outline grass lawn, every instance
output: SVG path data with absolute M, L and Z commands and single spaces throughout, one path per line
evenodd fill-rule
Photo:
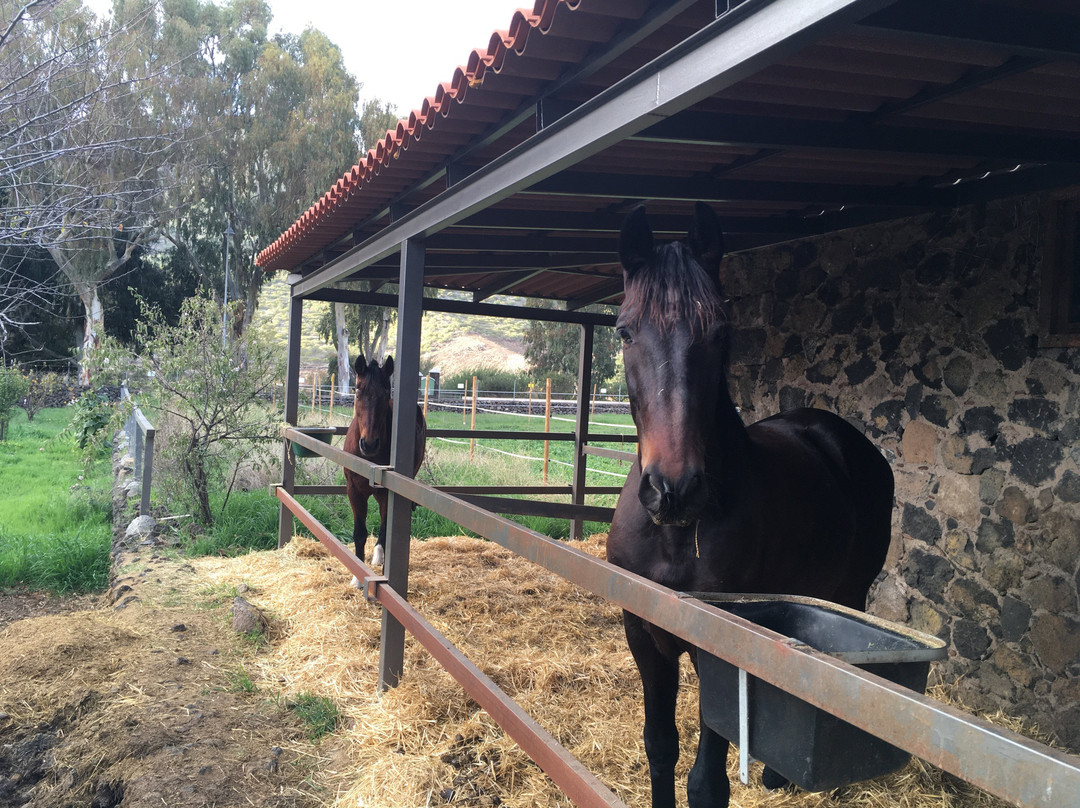
M 83 452 L 77 450 L 71 437 L 61 434 L 70 421 L 71 409 L 42 409 L 30 423 L 21 409 L 16 410 L 9 427 L 8 439 L 0 445 L 0 579 L 0 587 L 20 584 L 61 594 L 98 590 L 107 584 L 111 535 L 111 465 L 107 454 L 97 459 L 89 471 L 82 466 Z

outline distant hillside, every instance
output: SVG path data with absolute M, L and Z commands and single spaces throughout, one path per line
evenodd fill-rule
M 421 371 L 437 367 L 446 375 L 483 366 L 518 372 L 524 368 L 524 343 L 525 321 L 503 318 L 480 317 L 429 312 L 423 317 L 421 343 Z M 261 290 L 255 321 L 270 323 L 283 348 L 287 347 L 289 290 L 284 273 L 276 273 Z M 334 354 L 333 346 L 319 337 L 315 325 L 331 303 L 315 301 L 305 302 L 301 346 L 301 362 L 306 367 L 324 367 Z M 396 343 L 396 329 L 392 329 L 389 339 L 391 347 Z M 357 348 L 354 344 L 350 355 L 355 356 Z

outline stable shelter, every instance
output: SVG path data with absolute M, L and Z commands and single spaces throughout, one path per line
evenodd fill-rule
M 738 324 L 732 370 L 737 400 L 749 420 L 792 406 L 825 406 L 860 424 L 892 461 L 897 480 L 897 508 L 887 573 L 871 595 L 871 610 L 940 636 L 950 644 L 949 674 L 964 678 L 968 698 L 1037 720 L 1075 751 L 1080 748 L 1080 83 L 1080 9 L 1065 0 L 744 0 L 539 0 L 493 36 L 257 257 L 263 270 L 289 272 L 291 292 L 286 421 L 296 426 L 300 325 L 305 299 L 371 303 L 398 307 L 397 378 L 418 376 L 421 314 L 425 310 L 558 319 L 582 326 L 580 391 L 586 396 L 593 329 L 613 318 L 580 311 L 591 303 L 620 303 L 623 280 L 614 250 L 625 212 L 644 201 L 658 239 L 683 238 L 693 203 L 703 199 L 721 215 L 729 255 L 725 278 Z M 524 513 L 479 491 L 435 492 L 405 480 L 407 462 L 368 471 L 393 491 L 385 577 L 368 575 L 369 591 L 407 590 L 409 499 L 512 546 L 520 533 L 484 509 Z M 586 418 L 574 430 L 577 464 L 567 503 L 550 506 L 570 519 L 597 518 L 585 503 L 584 469 L 591 447 Z M 281 484 L 281 542 L 292 536 L 297 487 L 287 442 Z M 963 770 L 983 787 L 1020 790 L 1023 776 L 988 755 L 985 771 Z M 385 619 L 383 686 L 400 676 L 401 623 Z M 561 572 L 561 551 L 530 539 L 515 548 Z M 523 309 L 488 302 L 499 294 L 559 301 L 558 310 Z M 396 425 L 417 405 L 414 385 L 398 385 Z M 287 438 L 344 463 L 343 455 L 290 428 Z M 394 458 L 412 457 L 411 430 L 396 433 Z M 471 301 L 423 297 L 424 288 L 470 293 Z M 367 281 L 369 293 L 335 287 L 343 281 Z M 623 592 L 595 569 L 598 590 Z M 397 297 L 377 292 L 386 281 L 398 284 Z M 937 763 L 932 748 L 915 751 Z

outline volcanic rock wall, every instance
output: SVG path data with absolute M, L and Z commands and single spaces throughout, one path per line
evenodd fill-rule
M 1006 710 L 1053 732 L 1074 752 L 1080 745 L 1080 349 L 1045 348 L 1039 334 L 1038 300 L 1045 235 L 1042 200 L 1025 198 L 863 228 L 729 257 L 723 271 L 733 310 L 732 392 L 748 423 L 797 405 L 830 408 L 862 427 L 892 463 L 897 484 L 893 539 L 885 573 L 871 593 L 871 612 L 947 639 L 951 656 L 940 670 L 945 680 L 959 680 L 960 694 L 973 708 Z

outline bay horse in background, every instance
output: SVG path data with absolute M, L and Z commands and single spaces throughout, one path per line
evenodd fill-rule
M 638 456 L 620 494 L 606 549 L 610 562 L 677 591 L 792 594 L 817 597 L 862 610 L 870 587 L 883 566 L 890 540 L 894 481 L 889 463 L 860 431 L 835 414 L 815 409 L 790 410 L 745 427 L 730 396 L 726 371 L 731 338 L 726 299 L 719 279 L 724 237 L 714 211 L 697 202 L 687 241 L 656 246 L 643 206 L 631 211 L 621 231 L 619 248 L 625 291 L 616 326 L 622 345 L 631 410 L 639 435 Z M 674 771 L 679 752 L 675 715 L 680 654 L 687 652 L 696 665 L 696 648 L 634 615 L 624 611 L 625 634 L 642 679 L 645 713 L 644 740 L 651 780 L 653 808 L 675 806 Z M 688 778 L 687 791 L 690 808 L 728 806 L 730 791 L 726 770 L 728 741 L 702 725 L 696 759 Z M 779 774 L 766 769 L 764 782 L 771 789 L 787 783 Z
M 374 464 L 386 466 L 390 464 L 393 421 L 392 388 L 394 361 L 388 356 L 381 367 L 374 358 L 367 364 L 362 353 L 355 360 L 355 389 L 353 417 L 345 437 L 344 450 Z M 354 515 L 353 536 L 355 554 L 362 562 L 368 533 L 366 523 L 369 496 L 374 496 L 380 511 L 380 527 L 372 558 L 373 565 L 382 565 L 384 560 L 387 518 L 388 490 L 382 487 L 373 485 L 368 478 L 344 468 L 347 494 Z M 413 475 L 420 469 L 425 454 L 426 424 L 422 408 L 417 406 Z M 352 586 L 359 586 L 358 579 L 353 577 Z

